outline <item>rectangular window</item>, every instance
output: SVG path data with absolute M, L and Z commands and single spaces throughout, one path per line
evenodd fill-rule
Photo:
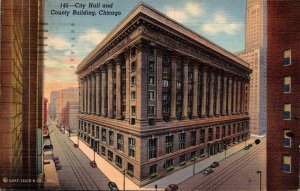
M 133 176 L 134 170 L 134 166 L 130 163 L 128 163 L 127 168 L 127 174 L 131 175 L 132 176 Z
M 128 153 L 129 156 L 134 158 L 135 156 L 135 139 L 133 138 L 128 138 L 129 148 L 129 152 L 128 150 L 129 154 Z
M 284 120 L 290 120 L 291 118 L 291 104 L 284 104 Z
M 151 118 L 153 119 L 149 119 L 148 124 L 151 126 L 155 125 L 155 119 Z
M 291 135 L 291 130 L 289 130 L 285 129 L 284 131 L 283 129 L 283 134 L 284 136 L 283 141 L 283 145 L 286 147 L 291 147 L 291 140 L 290 133 Z
M 285 50 L 284 53 L 284 66 L 290 65 L 291 63 L 291 49 L 287 50 Z
M 165 137 L 165 153 L 168 154 L 173 152 L 173 135 L 169 135 Z
M 132 62 L 131 65 L 131 72 L 135 72 L 136 70 L 136 62 Z
M 177 87 L 177 89 L 181 89 L 182 85 L 181 81 L 177 81 L 176 85 Z
M 114 160 L 113 159 L 113 151 L 112 153 L 109 149 L 107 155 L 107 156 L 110 161 Z
M 186 155 L 181 155 L 179 159 L 179 163 L 182 163 L 186 161 Z
M 227 132 L 227 135 L 231 135 L 231 125 L 228 125 L 227 130 L 228 134 Z
M 209 128 L 208 135 L 208 141 L 212 141 L 213 139 L 213 128 Z
M 284 81 L 283 92 L 286 93 L 290 93 L 291 91 L 291 77 L 289 76 L 285 77 L 284 76 Z
M 136 114 L 136 106 L 131 106 L 131 112 L 134 117 Z
M 170 160 L 167 160 L 164 167 L 167 168 L 171 167 L 172 165 L 173 167 L 173 159 L 168 159 Z
M 134 100 L 136 99 L 136 93 L 137 92 L 133 91 L 131 93 L 131 99 Z
M 192 158 L 196 158 L 196 151 L 193 151 L 193 153 L 192 151 L 190 155 L 192 160 Z
M 185 133 L 180 133 L 179 136 L 179 150 L 186 148 L 185 147 Z
M 205 157 L 205 148 L 201 148 L 199 151 L 199 156 L 201 157 Z
M 154 61 L 150 60 L 149 61 L 149 69 L 150 71 L 154 71 Z
M 105 156 L 105 150 L 106 150 L 104 146 L 101 146 L 101 154 Z
M 154 55 L 154 46 L 149 46 L 149 53 L 150 55 Z
M 148 142 L 148 158 L 149 160 L 153 158 L 156 158 L 157 156 L 157 147 L 156 149 L 157 145 L 157 139 L 155 138 L 153 139 L 149 139 Z
M 196 144 L 196 131 L 191 131 L 190 134 L 191 132 L 190 136 L 191 134 L 190 141 L 190 146 L 195 146 Z
M 124 144 L 123 135 L 121 134 L 117 134 L 117 150 L 118 150 L 123 152 L 124 150 Z
M 117 166 L 121 168 L 122 168 L 122 158 L 117 155 L 116 156 L 116 160 L 115 161 Z
M 149 76 L 149 83 L 150 85 L 154 85 L 155 81 L 154 83 L 154 77 L 153 76 Z
M 220 127 L 216 127 L 216 139 L 219 139 L 220 137 Z
M 168 66 L 163 66 L 163 73 L 166 74 L 170 73 L 170 67 Z
M 155 98 L 155 91 L 151 91 L 153 90 L 149 91 L 149 98 L 150 100 L 154 100 Z
M 156 164 L 151 166 L 150 165 L 149 172 L 150 175 L 153 174 L 157 173 L 157 165 Z
M 169 92 L 163 92 L 163 99 L 164 101 L 169 100 Z
M 165 80 L 164 78 L 163 83 L 163 87 L 169 87 L 169 80 Z
M 136 85 L 136 79 L 133 75 L 133 77 L 131 77 L 131 85 Z
M 102 129 L 101 133 L 102 131 L 102 142 L 105 142 L 106 144 L 106 129 Z
M 170 107 L 168 105 L 164 105 L 163 108 L 163 112 L 165 113 L 169 113 L 170 111 Z
M 224 126 L 222 126 L 222 138 L 224 138 L 226 134 L 226 127 Z
M 150 115 L 154 115 L 155 109 L 155 107 L 153 106 L 148 106 L 148 114 Z
M 113 131 L 109 131 L 109 145 L 112 146 L 113 146 L 114 142 L 114 132 Z
M 205 129 L 201 129 L 203 130 L 200 130 L 200 144 L 204 143 L 205 141 Z
M 282 171 L 287 173 L 291 173 L 291 156 L 283 156 L 283 160 Z

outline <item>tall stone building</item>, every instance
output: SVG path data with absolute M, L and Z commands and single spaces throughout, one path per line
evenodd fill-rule
M 91 147 L 96 149 L 99 154 L 119 170 L 125 169 L 129 178 L 139 185 L 144 185 L 186 165 L 192 164 L 194 160 L 198 161 L 222 151 L 232 145 L 245 140 L 249 139 L 249 118 L 248 114 L 249 102 L 249 76 L 251 72 L 247 63 L 225 50 L 154 9 L 142 3 L 137 6 L 80 64 L 77 69 L 80 88 L 80 109 L 79 120 L 80 138 Z
M 300 131 L 299 127 L 300 121 L 300 44 L 300 1 L 286 0 L 287 1 L 268 0 L 268 48 L 267 83 L 268 87 L 267 100 L 268 116 L 267 139 L 267 190 L 297 190 L 299 187 L 299 171 Z
M 40 53 L 43 52 L 43 46 L 38 46 L 43 44 L 43 36 L 42 32 L 43 28 L 43 1 L 23 0 L 6 0 L 0 1 L 1 7 L 1 21 L 0 36 L 1 41 L 0 68 L 0 146 L 0 189 L 11 188 L 36 188 L 41 186 L 36 180 L 43 177 L 43 163 L 42 140 L 43 116 L 43 55 Z M 31 180 L 31 182 L 21 183 L 21 179 Z
M 266 133 L 266 92 L 266 58 L 267 42 L 266 44 L 267 36 L 267 23 L 266 19 L 267 9 L 267 0 L 246 0 L 246 21 L 245 50 L 241 52 L 237 53 L 238 56 L 249 63 L 250 70 L 252 68 L 252 73 L 250 76 L 250 96 L 249 100 L 251 104 L 250 104 L 249 108 L 250 126 L 250 133 L 260 135 Z

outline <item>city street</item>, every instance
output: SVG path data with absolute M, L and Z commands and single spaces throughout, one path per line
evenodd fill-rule
M 102 172 L 100 172 L 98 168 L 93 168 L 89 165 L 90 161 L 82 151 L 78 148 L 74 148 L 73 143 L 66 134 L 62 134 L 58 129 L 55 124 L 50 122 L 49 129 L 50 131 L 53 130 L 50 137 L 54 148 L 53 153 L 55 157 L 59 157 L 60 162 L 62 166 L 62 170 L 58 170 L 58 176 L 60 181 L 61 189 L 66 190 L 70 189 L 71 190 L 109 190 L 108 184 L 109 180 Z
M 188 179 L 180 184 L 179 187 L 182 190 L 192 190 L 211 191 L 215 190 L 230 191 L 259 191 L 261 182 L 261 190 L 266 190 L 266 140 L 264 137 L 259 145 L 254 145 L 248 150 L 242 150 L 234 155 L 219 162 L 220 166 L 213 169 L 215 171 L 211 174 L 206 176 L 200 173 Z

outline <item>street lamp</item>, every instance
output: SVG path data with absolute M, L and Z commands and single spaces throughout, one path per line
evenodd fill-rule
M 263 173 L 259 170 L 258 169 L 257 174 L 259 174 L 260 178 L 260 191 L 261 191 L 261 173 Z
M 124 176 L 123 177 L 123 191 L 125 191 L 125 176 L 126 170 L 124 169 L 123 168 L 122 172 Z
M 194 158 L 193 165 L 193 177 L 195 174 L 195 170 L 196 158 Z

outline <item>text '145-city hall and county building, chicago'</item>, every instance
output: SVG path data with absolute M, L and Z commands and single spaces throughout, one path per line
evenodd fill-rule
M 196 160 L 201 160 L 222 151 L 232 145 L 249 138 L 249 118 L 248 113 L 249 101 L 249 76 L 251 72 L 246 62 L 154 9 L 142 2 L 121 22 L 106 37 L 80 64 L 77 69 L 80 87 L 79 137 L 98 152 L 104 159 L 120 170 L 126 169 L 126 176 L 138 185 L 141 186 L 160 178 Z

